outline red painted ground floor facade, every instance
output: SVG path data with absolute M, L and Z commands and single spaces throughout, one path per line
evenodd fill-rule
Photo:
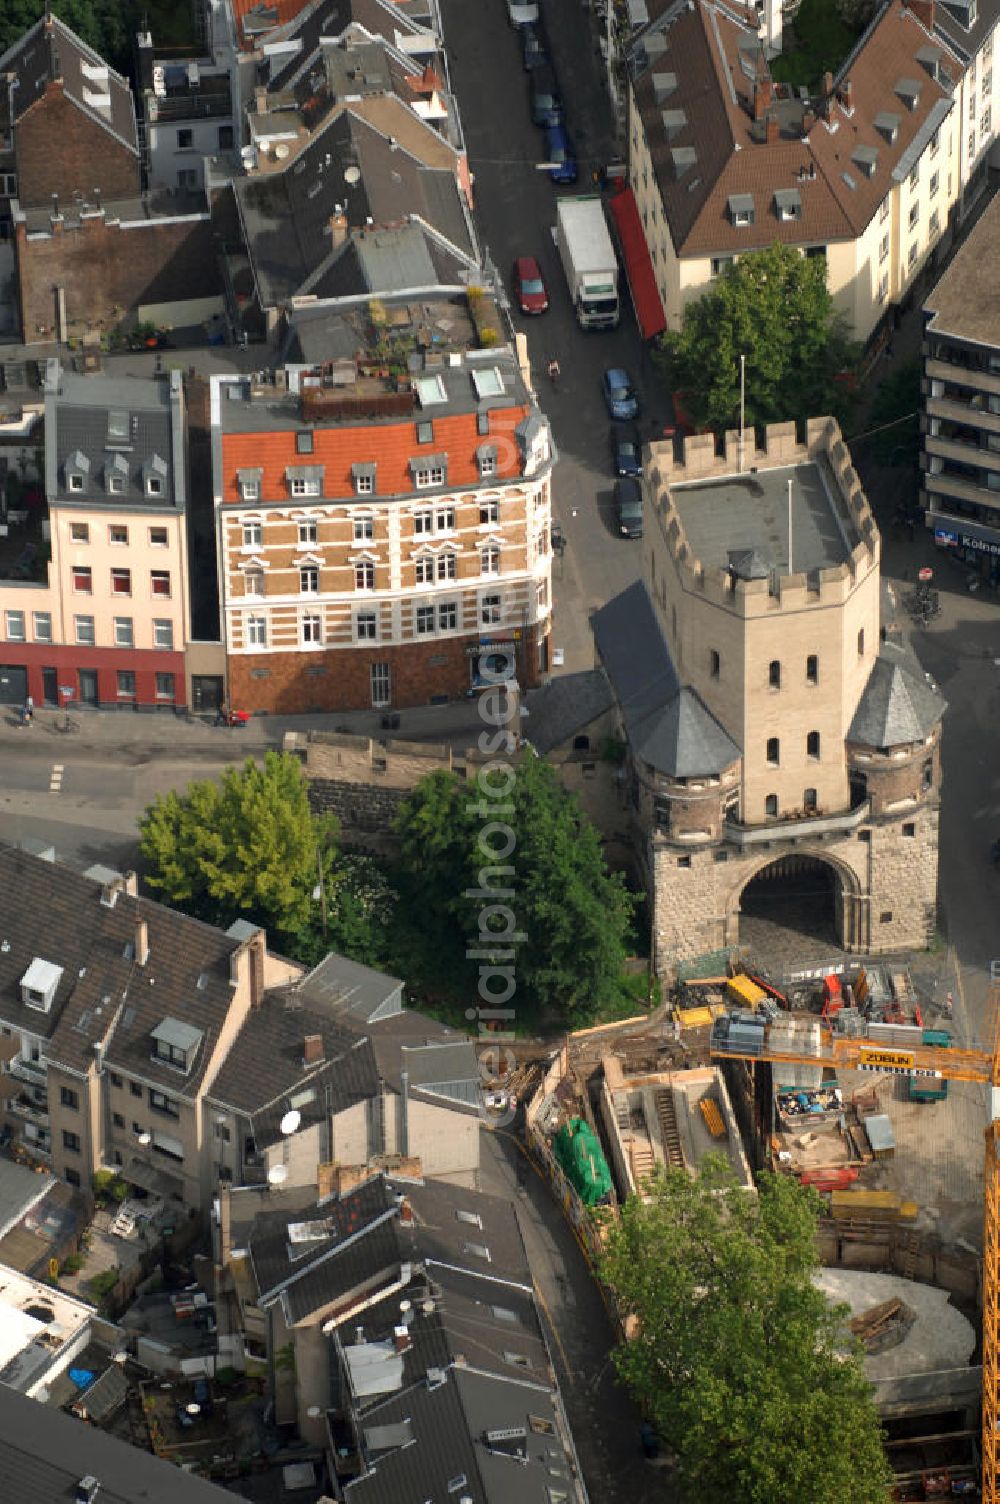
M 227 661 L 227 694 L 232 707 L 252 713 L 297 714 L 373 709 L 396 710 L 457 699 L 476 692 L 501 676 L 510 658 L 522 689 L 535 688 L 549 665 L 548 621 L 523 628 L 501 628 L 494 633 L 398 644 L 320 650 L 229 654 Z
M 183 652 L 156 651 L 8 642 L 0 643 L 0 704 L 22 705 L 29 693 L 38 707 L 70 704 L 80 707 L 170 711 L 186 708 L 185 663 Z

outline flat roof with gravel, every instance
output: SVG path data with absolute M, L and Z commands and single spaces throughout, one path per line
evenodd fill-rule
M 838 565 L 848 560 L 851 550 L 844 518 L 831 493 L 822 465 L 813 462 L 672 485 L 670 493 L 692 552 L 707 569 L 732 568 L 749 577 L 765 576 L 770 571 L 805 573 Z M 792 540 L 792 568 L 789 572 L 789 484 L 791 488 Z
M 951 335 L 985 345 L 1000 346 L 1000 288 L 996 273 L 1000 252 L 1000 202 L 994 199 L 958 250 L 924 305 L 925 312 L 932 315 L 928 327 L 931 332 Z

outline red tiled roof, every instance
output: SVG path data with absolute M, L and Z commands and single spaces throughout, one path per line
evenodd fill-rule
M 277 11 L 277 26 L 284 25 L 294 20 L 312 0 L 230 0 L 235 21 L 240 34 L 248 41 L 253 40 L 253 36 L 247 37 L 244 31 L 244 21 L 250 12 L 263 8 L 272 12 Z
M 763 140 L 763 122 L 753 122 L 753 73 L 769 81 L 756 34 L 711 0 L 697 0 L 692 9 L 683 8 L 664 29 L 654 22 L 639 39 L 650 61 L 634 86 L 674 248 L 682 255 L 732 254 L 774 243 L 808 245 L 855 238 L 871 220 L 892 185 L 892 173 L 938 103 L 952 95 L 916 55 L 934 42 L 912 10 L 893 0 L 845 64 L 828 105 L 829 119 L 817 118 L 807 130 L 791 99 L 774 111 L 779 123 L 778 139 Z M 729 198 L 742 193 L 754 196 L 754 224 L 734 226 L 729 211 Z M 801 200 L 800 218 L 779 219 L 774 192 L 795 189 Z M 874 120 L 882 111 L 898 116 L 898 132 L 892 144 L 874 128 Z M 871 179 L 851 159 L 859 147 L 874 148 L 879 155 Z M 903 77 L 919 81 L 921 92 L 912 110 L 894 90 Z M 697 160 L 678 175 L 670 152 L 683 147 L 694 148 Z M 842 84 L 850 79 L 853 105 L 849 111 L 842 100 Z M 673 73 L 676 83 L 667 94 L 655 81 Z M 669 136 L 662 112 L 675 112 Z M 822 102 L 813 106 L 822 117 Z
M 510 437 L 511 443 L 497 443 L 497 479 L 511 479 L 521 473 L 520 451 L 513 441 L 514 428 L 530 411 L 526 405 L 491 411 L 489 436 L 478 433 L 476 412 L 471 412 L 434 417 L 434 445 L 417 445 L 415 420 L 375 425 L 316 427 L 313 453 L 306 457 L 296 451 L 295 430 L 228 433 L 222 434 L 223 503 L 235 503 L 241 500 L 237 483 L 237 469 L 262 469 L 261 495 L 265 502 L 288 498 L 286 468 L 306 465 L 324 467 L 324 496 L 348 500 L 356 496 L 351 466 L 360 462 L 377 464 L 376 495 L 385 496 L 403 493 L 425 494 L 415 490 L 409 460 L 428 453 L 448 453 L 448 488 L 476 485 L 480 480 L 476 450 L 497 437 Z

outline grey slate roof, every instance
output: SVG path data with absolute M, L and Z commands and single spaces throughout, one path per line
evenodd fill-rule
M 478 1112 L 481 1100 L 481 1080 L 476 1052 L 471 1040 L 457 1036 L 455 1041 L 441 1040 L 415 1045 L 401 1045 L 398 1061 L 400 1076 L 406 1071 L 408 1090 L 413 1094 L 434 1098 L 451 1108 Z M 391 1029 L 383 1025 L 380 1043 L 384 1060 L 387 1046 L 392 1044 Z
M 658 771 L 672 777 L 715 776 L 740 758 L 740 749 L 691 688 L 681 685 L 644 582 L 639 580 L 611 600 L 593 616 L 592 623 L 598 651 L 623 716 L 629 741 L 636 755 Z
M 54 1177 L 49 1173 L 38 1174 L 8 1159 L 0 1158 L 0 1240 L 47 1194 L 55 1182 Z
M 12 1502 L 29 1501 L 33 1504 L 64 1504 L 73 1499 L 77 1482 L 89 1473 L 100 1480 L 99 1504 L 177 1504 L 182 1497 L 185 1504 L 232 1504 L 232 1494 L 196 1475 L 179 1473 L 178 1468 L 54 1408 L 5 1388 L 0 1406 L 0 1468 L 4 1497 Z
M 104 59 L 57 17 L 53 16 L 48 24 L 42 17 L 0 58 L 0 73 L 15 76 L 18 85 L 12 93 L 4 86 L 0 100 L 0 125 L 8 126 L 8 100 L 12 100 L 15 122 L 43 95 L 47 84 L 57 73 L 62 78 L 65 95 L 83 112 L 138 155 L 137 131 L 133 96 L 128 80 L 109 66 Z M 101 94 L 101 88 L 83 74 L 83 66 L 108 69 L 107 92 L 111 99 L 108 108 L 97 108 L 86 100 L 84 91 Z M 89 189 L 90 183 L 79 186 Z
M 884 643 L 876 660 L 847 735 L 847 741 L 877 748 L 885 748 L 924 741 L 938 723 L 946 708 L 946 702 L 934 686 L 923 676 L 906 650 L 893 643 Z
M 345 105 L 337 107 L 282 171 L 237 179 L 234 185 L 248 250 L 264 305 L 274 306 L 301 292 L 323 297 L 333 295 L 326 279 L 336 280 L 336 267 L 343 252 L 332 248 L 328 222 L 339 204 L 352 230 L 393 225 L 415 215 L 465 256 L 474 259 L 476 251 L 453 171 L 426 164 L 409 151 L 395 151 L 379 131 Z M 353 166 L 362 174 L 356 184 L 347 183 L 343 172 Z M 352 281 L 364 281 L 364 269 Z
M 600 668 L 587 671 L 555 677 L 540 689 L 532 691 L 526 696 L 526 707 L 529 713 L 525 727 L 527 738 L 540 754 L 546 755 L 582 731 L 594 720 L 605 713 L 614 704 L 614 696 L 605 673 Z
M 407 1422 L 411 1444 L 368 1454 L 371 1472 L 346 1486 L 347 1504 L 387 1504 L 467 1496 L 482 1504 L 547 1504 L 555 1496 L 578 1500 L 571 1461 L 562 1448 L 561 1425 L 550 1391 L 541 1385 L 512 1382 L 455 1365 L 445 1370 L 436 1386 L 419 1383 L 366 1412 L 363 1432 L 371 1436 L 375 1427 L 395 1427 Z M 466 1480 L 464 1488 L 456 1483 L 463 1474 Z
M 305 1008 L 313 1006 L 342 1016 L 356 1027 L 370 1024 L 398 1013 L 402 1010 L 402 980 L 331 952 L 296 985 L 296 994 Z
M 267 992 L 260 1007 L 250 1012 L 208 1092 L 210 1100 L 246 1114 L 251 1119 L 253 1135 L 258 1151 L 281 1141 L 280 1122 L 294 1094 L 303 1126 L 323 1121 L 378 1092 L 378 1075 L 371 1041 L 339 1023 L 326 1012 L 300 1007 L 291 988 Z M 321 1035 L 324 1046 L 323 1061 L 305 1065 L 303 1061 L 305 1035 Z
M 111 509 L 117 506 L 154 511 L 181 509 L 185 502 L 185 478 L 182 458 L 184 435 L 177 432 L 169 378 L 87 376 L 59 369 L 57 387 L 55 363 L 51 361 L 46 393 L 46 494 L 52 502 L 101 502 Z M 156 460 L 162 463 L 155 468 L 163 483 L 160 495 L 147 495 L 144 469 Z M 83 490 L 70 491 L 67 469 L 77 466 L 81 454 L 86 461 Z M 128 429 L 125 442 L 111 442 L 111 414 L 121 415 Z M 124 492 L 109 494 L 106 477 L 110 468 L 123 476 L 125 484 Z
M 94 1043 L 105 1039 L 107 1064 L 140 1075 L 172 1095 L 195 1096 L 231 1005 L 230 958 L 239 945 L 211 926 L 143 898 L 119 894 L 112 908 L 101 903 L 102 886 L 68 868 L 16 850 L 0 850 L 0 891 L 4 893 L 0 954 L 0 1018 L 18 1027 L 26 1025 L 49 1040 L 48 1058 L 73 1070 L 86 1070 L 94 1059 Z M 204 1036 L 188 1075 L 152 1057 L 152 1030 L 170 1017 L 198 1029 Z M 36 956 L 63 969 L 49 1012 L 29 1009 L 21 999 L 20 981 Z M 139 918 L 148 925 L 149 956 L 144 967 L 134 963 L 133 948 Z

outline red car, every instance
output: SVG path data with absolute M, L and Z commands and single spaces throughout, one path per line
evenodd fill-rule
M 549 305 L 548 292 L 538 264 L 534 257 L 527 256 L 517 258 L 514 263 L 513 274 L 514 293 L 521 312 L 526 315 L 540 314 L 546 311 Z

